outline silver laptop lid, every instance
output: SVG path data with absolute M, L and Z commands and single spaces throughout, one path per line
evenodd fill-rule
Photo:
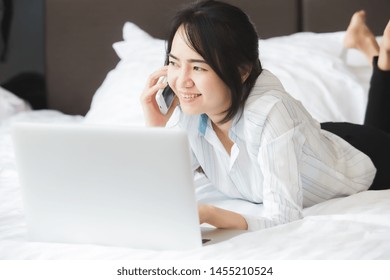
M 12 129 L 17 165 L 21 183 L 26 217 L 30 238 L 37 241 L 77 243 L 88 243 L 148 249 L 188 249 L 201 246 L 201 239 L 192 173 L 190 166 L 190 151 L 187 137 L 184 131 L 159 128 L 140 128 L 97 126 L 74 124 L 16 124 Z

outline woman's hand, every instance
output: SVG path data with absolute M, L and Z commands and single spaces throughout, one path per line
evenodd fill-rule
M 166 115 L 162 114 L 159 109 L 155 98 L 157 91 L 166 87 L 168 83 L 157 83 L 160 77 L 167 76 L 167 66 L 164 67 L 156 71 L 150 75 L 145 86 L 144 90 L 141 95 L 140 99 L 144 114 L 145 120 L 147 126 L 165 126 L 173 112 L 177 104 L 177 99 L 176 97 L 171 107 Z
M 223 209 L 215 207 L 211 205 L 199 204 L 198 207 L 199 218 L 200 224 L 207 223 L 214 226 L 218 228 L 231 229 L 236 229 L 247 230 L 248 228 L 247 222 L 243 216 L 237 213 Z

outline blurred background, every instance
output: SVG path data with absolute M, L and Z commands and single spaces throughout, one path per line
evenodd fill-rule
M 29 101 L 34 109 L 41 109 L 46 107 L 44 76 L 44 0 L 0 0 L 0 85 L 4 88 Z

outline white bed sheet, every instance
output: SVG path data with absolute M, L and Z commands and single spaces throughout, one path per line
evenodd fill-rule
M 9 117 L 19 112 L 23 112 L 31 110 L 31 108 L 29 104 L 23 100 L 2 87 L 0 87 L 0 123 L 4 120 L 5 120 Z
M 128 73 L 133 73 L 136 66 L 140 73 L 151 70 L 147 67 L 141 70 L 135 61 L 128 62 L 125 54 L 117 50 L 118 54 L 123 54 L 122 60 L 114 70 L 110 72 L 102 86 L 97 92 L 90 112 L 85 118 L 77 116 L 68 116 L 55 111 L 28 111 L 27 108 L 15 111 L 3 118 L 0 124 L 0 259 L 97 259 L 101 260 L 144 259 L 390 259 L 390 190 L 364 192 L 344 198 L 339 198 L 316 205 L 304 211 L 305 219 L 257 232 L 249 232 L 223 242 L 188 251 L 167 251 L 135 250 L 130 248 L 108 247 L 89 244 L 67 244 L 31 242 L 27 240 L 23 207 L 10 134 L 10 128 L 13 123 L 20 121 L 47 122 L 69 122 L 126 123 L 142 125 L 142 115 L 138 101 L 139 90 L 145 81 L 136 75 L 129 80 L 138 82 L 129 86 L 126 81 Z M 327 118 L 333 114 L 334 120 L 346 117 L 346 121 L 359 122 L 363 117 L 369 77 L 370 67 L 358 54 L 351 52 L 347 58 L 341 56 L 341 43 L 342 33 L 328 34 L 302 34 L 272 39 L 263 44 L 264 65 L 282 78 L 283 83 L 296 94 L 296 98 L 303 97 L 302 103 L 309 103 L 309 109 L 320 117 Z M 196 190 L 199 201 L 243 213 L 259 213 L 262 206 L 227 198 L 207 184 Z M 139 41 L 136 45 L 145 44 L 144 40 L 157 40 L 147 36 L 134 26 L 130 26 L 130 30 L 122 46 L 127 44 L 136 37 L 134 32 L 139 32 Z M 297 65 L 299 59 L 302 64 L 308 63 L 308 69 L 318 68 L 317 74 L 328 72 L 322 76 L 314 76 L 302 66 Z M 156 61 L 160 50 L 154 49 L 155 55 L 148 58 L 152 60 L 148 67 L 158 66 L 160 62 Z M 342 103 L 355 105 L 345 111 Z M 313 91 L 318 85 L 321 89 L 321 94 Z M 160 41 L 152 41 L 160 48 Z M 333 92 L 340 85 L 342 91 Z M 334 108 L 325 108 L 331 104 L 335 104 Z M 289 51 L 292 57 L 284 57 Z M 322 108 L 315 109 L 322 102 Z M 344 91 L 347 96 L 340 96 Z

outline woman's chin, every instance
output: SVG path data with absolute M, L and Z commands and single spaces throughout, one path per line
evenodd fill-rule
M 181 106 L 180 106 L 183 113 L 189 115 L 198 115 L 203 113 L 202 111 L 197 108 L 193 106 L 188 106 L 181 104 Z

